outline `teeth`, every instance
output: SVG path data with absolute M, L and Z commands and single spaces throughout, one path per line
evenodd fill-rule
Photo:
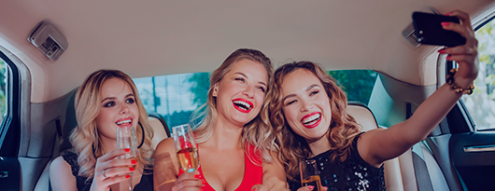
M 131 123 L 131 122 L 130 118 L 129 120 L 126 120 L 117 122 L 117 125 L 120 125 L 124 123 Z
M 250 104 L 247 103 L 243 101 L 241 101 L 237 100 L 233 102 L 238 105 L 244 106 L 244 108 L 240 107 L 245 110 L 249 110 L 251 108 Z
M 315 120 L 320 118 L 320 114 L 316 114 L 314 115 L 313 115 L 303 120 L 303 123 L 307 125 L 311 125 L 315 123 L 316 123 L 317 120 Z M 309 123 L 310 122 L 312 123 Z

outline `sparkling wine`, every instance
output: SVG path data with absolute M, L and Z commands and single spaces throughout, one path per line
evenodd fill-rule
M 322 186 L 321 183 L 321 181 L 319 175 L 314 175 L 302 180 L 302 186 L 314 186 L 314 187 L 313 191 L 320 191 Z
M 179 160 L 180 168 L 185 172 L 193 172 L 197 170 L 199 165 L 197 149 L 193 147 L 188 147 L 190 148 L 179 149 L 181 150 L 177 151 L 177 155 Z

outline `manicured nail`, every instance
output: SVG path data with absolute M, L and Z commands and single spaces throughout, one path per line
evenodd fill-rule
M 201 175 L 197 174 L 195 175 L 194 176 L 194 177 L 199 179 L 201 177 L 199 176 Z
M 308 186 L 309 189 L 312 190 L 314 189 L 314 186 Z
M 130 171 L 134 171 L 135 169 L 132 167 L 129 168 Z
M 451 56 L 447 56 L 446 58 L 447 60 L 451 60 Z
M 125 152 L 130 152 L 130 149 L 129 148 L 125 148 Z
M 130 175 L 128 175 L 124 176 L 128 179 L 130 178 Z
M 135 160 L 131 160 L 132 165 L 133 164 L 136 164 L 138 162 Z
M 437 51 L 439 52 L 437 53 L 444 54 L 446 53 L 445 49 L 441 49 Z
M 448 22 L 441 22 L 441 25 L 444 26 L 449 26 L 451 24 Z
M 202 180 L 202 185 L 205 186 L 206 185 L 206 181 L 204 180 Z

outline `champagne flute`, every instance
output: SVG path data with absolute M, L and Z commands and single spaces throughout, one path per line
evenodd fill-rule
M 191 128 L 189 124 L 184 124 L 178 126 L 172 127 L 172 131 L 176 150 L 179 163 L 181 170 L 185 172 L 194 172 L 198 169 L 199 165 L 197 147 L 195 143 L 194 136 Z
M 131 150 L 124 155 L 119 158 L 123 159 L 132 159 L 136 161 L 137 162 L 138 161 L 137 154 L 137 149 L 136 132 L 134 127 L 130 126 L 125 126 L 127 127 L 119 127 L 117 130 L 117 149 L 127 148 Z M 129 191 L 133 190 L 132 189 L 132 178 L 128 178 L 129 184 Z M 128 167 L 132 167 L 135 168 L 135 164 Z M 128 174 L 132 176 L 132 172 Z
M 299 163 L 300 174 L 301 178 L 301 183 L 303 187 L 306 186 L 314 186 L 314 191 L 321 191 L 321 187 L 322 187 L 318 169 L 317 167 L 316 160 L 312 159 L 308 159 L 303 161 Z

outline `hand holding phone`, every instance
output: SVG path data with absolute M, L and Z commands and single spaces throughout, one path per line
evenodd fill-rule
M 466 39 L 458 33 L 451 31 L 446 30 L 442 28 L 441 23 L 444 22 L 450 22 L 459 23 L 459 19 L 456 17 L 441 15 L 419 12 L 414 12 L 412 15 L 413 20 L 413 24 L 415 31 L 416 41 L 421 44 L 446 46 L 451 47 L 460 45 L 464 45 L 466 43 Z

